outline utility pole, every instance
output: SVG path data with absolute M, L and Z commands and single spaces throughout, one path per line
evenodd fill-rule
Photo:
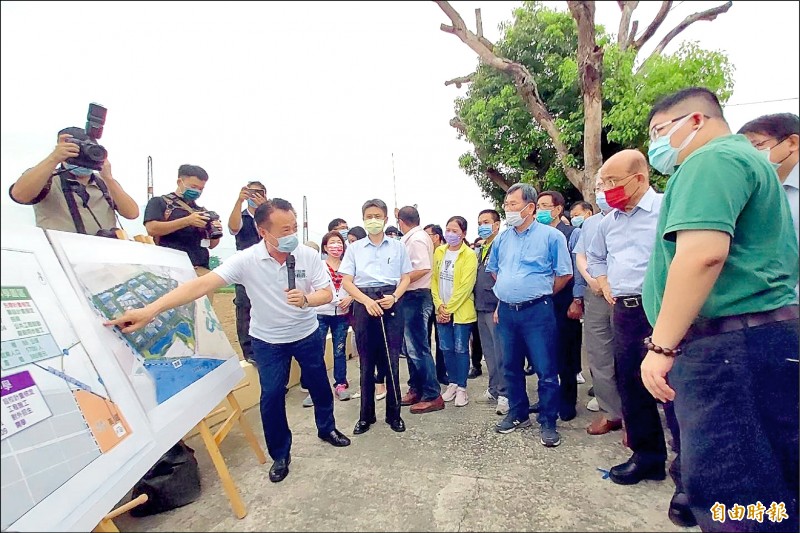
M 147 160 L 147 199 L 148 201 L 153 198 L 154 192 L 153 169 L 152 168 L 152 157 L 148 155 Z
M 308 231 L 308 221 L 307 202 L 307 198 L 304 194 L 303 199 L 303 241 L 304 243 L 309 240 Z

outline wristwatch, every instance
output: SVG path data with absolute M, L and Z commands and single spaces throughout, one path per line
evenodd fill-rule
M 303 303 L 301 307 L 301 309 L 305 309 L 309 307 L 309 303 L 307 298 L 304 294 L 303 297 Z

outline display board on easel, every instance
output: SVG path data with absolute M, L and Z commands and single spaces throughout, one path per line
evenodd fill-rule
M 124 336 L 101 325 L 115 310 L 148 302 L 195 275 L 185 254 L 141 243 L 24 228 L 2 234 L 1 300 L 2 330 L 2 530 L 90 531 L 160 456 L 214 408 L 243 377 L 239 362 L 205 299 L 158 319 L 160 326 L 138 337 Z

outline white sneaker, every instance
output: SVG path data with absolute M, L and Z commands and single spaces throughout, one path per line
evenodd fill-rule
M 458 387 L 456 384 L 452 383 L 448 385 L 446 391 L 442 395 L 443 401 L 448 402 L 452 401 L 455 399 Z
M 466 406 L 469 402 L 468 394 L 465 388 L 458 387 L 456 392 L 454 405 L 457 407 L 461 407 Z
M 587 404 L 586 407 L 589 411 L 595 412 L 599 412 L 600 408 L 598 400 L 595 398 L 591 398 Z
M 587 382 L 580 371 L 576 376 L 576 380 L 578 384 L 584 384 Z
M 504 416 L 508 414 L 509 410 L 509 403 L 507 397 L 499 396 L 498 400 L 497 398 L 496 414 Z
M 497 397 L 496 399 L 490 392 L 488 388 L 483 392 L 483 393 L 480 399 L 482 401 L 489 402 L 493 403 L 497 401 Z

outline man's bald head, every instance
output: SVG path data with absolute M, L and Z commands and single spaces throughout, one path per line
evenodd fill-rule
M 668 114 L 670 117 L 668 120 L 684 115 L 697 112 L 703 113 L 706 117 L 724 120 L 722 108 L 716 95 L 708 89 L 700 87 L 692 87 L 674 93 L 663 98 L 653 106 L 648 117 L 648 122 L 649 128 L 653 126 L 652 122 L 656 115 Z
M 633 174 L 640 174 L 644 176 L 645 182 L 649 184 L 649 165 L 644 155 L 637 150 L 627 149 L 619 152 L 610 157 L 601 168 L 600 173 L 601 179 L 606 180 L 612 179 L 619 180 Z

